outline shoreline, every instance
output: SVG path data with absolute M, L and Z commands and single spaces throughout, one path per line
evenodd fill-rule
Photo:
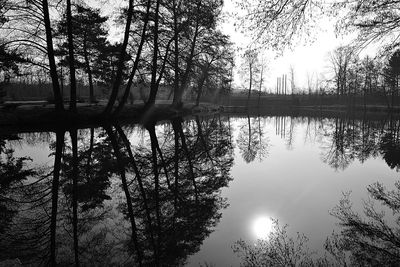
M 202 116 L 218 113 L 222 115 L 249 116 L 284 116 L 307 117 L 322 117 L 326 118 L 345 117 L 356 119 L 364 119 L 367 117 L 373 120 L 381 120 L 389 117 L 400 118 L 400 106 L 391 111 L 386 107 L 371 106 L 366 109 L 358 107 L 350 108 L 338 105 L 332 106 L 276 106 L 252 107 L 248 108 L 244 106 L 225 106 L 206 103 L 201 103 L 198 107 L 191 103 L 187 103 L 180 109 L 173 108 L 170 104 L 156 104 L 144 113 L 144 104 L 127 105 L 118 117 L 102 117 L 100 113 L 104 110 L 104 105 L 83 105 L 78 108 L 78 113 L 75 114 L 68 111 L 61 113 L 57 113 L 54 109 L 53 105 L 39 106 L 24 106 L 18 107 L 12 110 L 0 110 L 0 134 L 9 133 L 44 131 L 50 131 L 54 132 L 58 130 L 80 128 L 97 127 L 103 125 L 116 123 L 123 124 L 136 124 L 157 123 L 177 117 L 194 116 L 198 115 Z
M 143 104 L 129 105 L 125 107 L 117 117 L 105 117 L 101 115 L 105 105 L 86 105 L 78 107 L 77 113 L 73 113 L 67 110 L 61 113 L 55 111 L 53 105 L 39 106 L 24 106 L 18 107 L 12 110 L 0 110 L 0 133 L 42 131 L 55 131 L 65 129 L 84 128 L 115 123 L 126 124 L 136 124 L 157 123 L 162 121 L 184 116 L 220 112 L 220 106 L 205 104 L 199 106 L 195 106 L 191 104 L 186 104 L 180 109 L 173 108 L 170 104 L 156 104 L 145 111 Z

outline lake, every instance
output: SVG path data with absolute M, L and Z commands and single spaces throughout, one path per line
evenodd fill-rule
M 325 241 L 334 232 L 341 233 L 342 247 L 347 261 L 356 261 L 371 256 L 369 261 L 400 257 L 399 213 L 400 205 L 400 185 L 396 185 L 400 166 L 400 124 L 398 119 L 390 116 L 366 117 L 350 117 L 260 116 L 217 114 L 204 117 L 175 118 L 170 120 L 143 125 L 113 124 L 81 129 L 56 129 L 38 132 L 4 132 L 0 137 L 0 261 L 17 259 L 24 265 L 38 266 L 51 264 L 97 266 L 240 266 L 244 255 L 233 250 L 241 239 L 252 248 L 260 238 L 265 246 L 275 246 L 277 240 L 270 236 L 276 231 L 270 218 L 276 219 L 281 227 L 287 224 L 287 240 L 296 240 L 297 233 L 303 233 L 313 261 L 325 255 Z M 328 255 L 327 259 L 333 262 L 335 258 Z

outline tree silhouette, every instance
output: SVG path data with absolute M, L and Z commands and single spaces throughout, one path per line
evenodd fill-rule
M 335 16 L 341 14 L 340 19 L 336 26 L 337 30 L 342 33 L 357 31 L 358 35 L 357 36 L 356 43 L 361 47 L 365 47 L 366 44 L 373 42 L 382 42 L 388 44 L 388 52 L 397 46 L 398 46 L 398 31 L 397 33 L 399 14 L 395 11 L 399 5 L 396 1 L 388 0 L 382 0 L 378 1 L 370 0 L 366 1 L 348 1 L 333 3 L 332 2 L 331 11 Z
M 94 99 L 93 75 L 99 72 L 98 70 L 94 69 L 100 67 L 95 64 L 96 60 L 104 50 L 107 50 L 107 45 L 109 45 L 106 39 L 108 33 L 105 29 L 104 25 L 108 18 L 107 17 L 103 17 L 98 13 L 101 11 L 78 5 L 76 5 L 76 12 L 72 15 L 73 39 L 75 47 L 76 65 L 76 69 L 81 69 L 86 72 L 89 84 L 90 92 L 90 101 L 91 103 Z M 66 57 L 60 62 L 64 65 L 69 66 L 68 43 L 66 40 L 58 45 L 57 54 Z M 65 17 L 63 20 L 59 22 L 57 35 L 62 36 L 67 36 L 67 21 Z
M 395 99 L 397 95 L 398 97 L 399 86 L 400 64 L 400 50 L 396 50 L 391 56 L 388 61 L 386 66 L 384 68 L 384 75 L 386 83 L 389 85 L 391 98 L 391 106 L 392 108 L 395 104 Z
M 266 2 L 260 1 L 256 2 L 240 1 L 238 5 L 243 12 L 237 16 L 239 20 L 238 26 L 245 32 L 250 33 L 253 39 L 252 45 L 258 46 L 262 48 L 269 47 L 281 52 L 286 48 L 292 46 L 298 38 L 311 36 L 316 18 L 323 12 L 318 1 L 300 0 L 290 0 L 282 2 Z

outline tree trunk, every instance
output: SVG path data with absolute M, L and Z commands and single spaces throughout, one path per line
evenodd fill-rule
M 182 78 L 180 86 L 178 86 L 178 90 L 174 92 L 173 105 L 174 106 L 179 108 L 182 104 L 182 99 L 184 91 L 186 88 L 188 84 L 189 80 L 189 74 L 190 74 L 193 63 L 194 53 L 198 35 L 199 33 L 199 17 L 196 18 L 196 23 L 195 30 L 192 43 L 191 44 L 190 54 L 187 60 L 186 69 L 184 74 Z M 200 1 L 198 1 L 197 8 L 198 11 L 200 7 Z
M 137 70 L 143 47 L 145 39 L 146 31 L 149 18 L 151 4 L 151 0 L 148 0 L 146 8 L 146 14 L 144 19 L 144 23 L 141 35 L 141 39 L 139 44 L 134 63 L 131 73 L 122 98 L 113 114 L 118 115 L 123 108 L 126 103 L 130 93 L 130 89 L 132 85 L 133 81 L 133 79 Z
M 92 156 L 94 144 L 94 129 L 92 126 L 90 129 L 90 140 L 88 152 L 86 167 L 86 175 L 88 175 L 89 176 L 91 169 Z
M 250 64 L 249 67 L 249 79 L 250 77 L 249 86 L 248 95 L 247 102 L 246 106 L 248 110 L 251 93 L 252 87 L 252 64 Z
M 86 38 L 86 34 L 85 34 L 83 43 L 84 57 L 86 67 L 86 71 L 88 75 L 89 87 L 89 103 L 93 103 L 95 99 L 94 98 L 94 92 L 93 83 L 92 72 L 90 66 L 89 58 L 87 49 Z
M 145 106 L 146 108 L 147 109 L 154 105 L 158 89 L 157 82 L 157 70 L 158 66 L 157 62 L 158 58 L 158 38 L 159 12 L 160 0 L 157 0 L 156 5 L 155 12 L 154 17 L 155 15 L 154 22 L 154 32 L 153 49 L 152 70 L 150 90 L 150 94 Z
M 77 99 L 76 94 L 76 82 L 75 71 L 74 50 L 73 42 L 72 25 L 71 3 L 71 0 L 67 0 L 67 20 L 68 42 L 68 49 L 69 59 L 70 81 L 70 103 L 69 107 L 72 112 L 76 112 L 76 103 Z
M 207 66 L 203 71 L 202 75 L 198 84 L 198 87 L 196 101 L 196 106 L 199 106 L 200 99 L 202 94 L 204 83 L 206 79 L 209 68 L 209 65 L 207 65 Z
M 64 111 L 63 101 L 58 80 L 58 76 L 57 71 L 54 55 L 53 43 L 52 38 L 51 26 L 49 14 L 48 1 L 46 0 L 42 0 L 43 16 L 45 28 L 46 36 L 47 51 L 49 63 L 51 80 L 52 80 L 52 85 L 56 111 Z
M 175 69 L 174 76 L 174 87 L 173 92 L 177 92 L 178 92 L 179 88 L 179 43 L 178 30 L 177 13 L 176 0 L 174 0 L 173 3 L 174 23 L 175 42 L 174 43 L 174 71 Z M 175 98 L 175 93 L 174 94 L 174 100 Z M 170 96 L 172 94 L 172 90 L 171 92 Z
M 260 106 L 260 102 L 261 94 L 263 79 L 263 66 L 261 66 L 261 72 L 260 85 L 259 89 L 258 102 L 258 109 Z
M 131 26 L 133 11 L 133 0 L 129 0 L 129 5 L 127 15 L 127 20 L 125 28 L 123 43 L 122 43 L 120 55 L 119 56 L 117 72 L 114 82 L 111 94 L 109 98 L 109 100 L 103 112 L 103 115 L 109 116 L 110 115 L 118 95 L 119 88 L 122 82 L 122 77 L 125 58 L 126 52 L 126 48 L 128 43 L 130 27 Z

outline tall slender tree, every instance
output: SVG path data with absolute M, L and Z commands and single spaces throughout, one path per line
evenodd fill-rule
M 117 98 L 120 86 L 122 82 L 123 71 L 125 59 L 127 44 L 128 46 L 130 27 L 131 27 L 132 19 L 134 8 L 133 0 L 129 0 L 129 4 L 126 16 L 126 21 L 123 41 L 120 49 L 120 53 L 118 61 L 118 65 L 115 78 L 110 96 L 106 106 L 102 114 L 108 116 L 111 114 L 112 110 Z
M 76 8 L 76 12 L 72 17 L 74 50 L 75 54 L 75 66 L 77 70 L 81 69 L 86 72 L 89 85 L 89 101 L 94 102 L 94 76 L 100 72 L 101 67 L 96 61 L 101 56 L 111 56 L 106 52 L 111 52 L 107 38 L 108 32 L 105 27 L 105 24 L 108 18 L 100 15 L 100 10 L 87 7 L 77 3 Z M 58 45 L 57 54 L 67 58 L 59 63 L 68 67 L 70 63 L 68 53 L 68 42 L 66 41 Z M 68 36 L 68 27 L 66 18 L 60 21 L 57 34 L 63 36 Z
M 43 17 L 45 28 L 46 37 L 47 51 L 48 58 L 50 69 L 50 74 L 52 82 L 53 92 L 55 101 L 55 105 L 56 111 L 64 111 L 63 101 L 60 88 L 58 77 L 57 69 L 55 61 L 53 44 L 52 29 L 50 21 L 49 10 L 48 4 L 47 0 L 42 0 L 42 5 Z
M 72 21 L 72 15 L 71 0 L 67 0 L 66 13 L 67 25 L 68 47 L 69 62 L 70 80 L 70 103 L 69 107 L 71 111 L 75 113 L 77 111 L 76 108 L 77 97 L 76 93 L 76 86 L 75 65 L 74 43 L 74 41 L 72 29 L 73 26 Z
M 125 88 L 124 93 L 120 102 L 119 103 L 118 107 L 114 110 L 114 115 L 117 115 L 123 108 L 128 98 L 133 81 L 133 80 L 138 69 L 143 47 L 146 39 L 147 26 L 149 21 L 151 3 L 152 1 L 151 0 L 147 0 L 146 8 L 143 19 L 143 23 L 141 35 L 139 37 L 139 43 L 134 61 L 134 62 L 128 82 Z

